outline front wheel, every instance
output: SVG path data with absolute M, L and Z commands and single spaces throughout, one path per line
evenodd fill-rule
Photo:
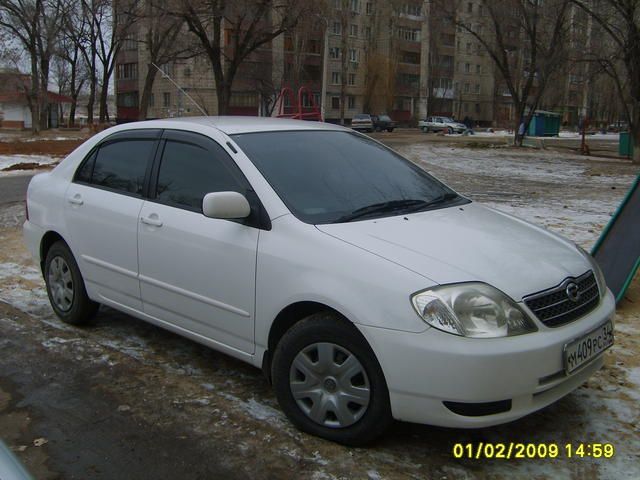
M 319 313 L 310 316 L 296 324 L 283 336 L 274 353 L 272 368 L 272 375 L 275 392 L 282 409 L 294 425 L 303 431 L 329 440 L 348 445 L 361 445 L 374 441 L 392 422 L 388 391 L 382 371 L 372 350 L 354 326 L 347 321 L 331 313 Z
M 68 246 L 61 240 L 52 245 L 46 255 L 44 271 L 44 275 L 48 296 L 52 307 L 57 316 L 64 322 L 75 325 L 87 323 L 97 312 L 98 304 L 89 299 L 85 288 L 83 279 L 75 259 Z
M 449 127 L 447 130 L 448 134 L 450 134 L 450 135 L 454 133 L 454 132 L 453 128 Z

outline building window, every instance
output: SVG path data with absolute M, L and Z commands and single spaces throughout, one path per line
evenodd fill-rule
M 470 89 L 470 87 L 469 83 L 465 83 L 464 86 L 464 93 L 469 93 Z
M 171 105 L 171 93 L 169 92 L 164 92 L 163 95 L 163 107 L 165 108 L 169 108 Z
M 473 13 L 473 3 L 470 3 L 470 1 L 467 5 L 467 13 Z
M 350 27 L 350 36 L 353 37 L 357 37 L 358 35 L 358 25 L 356 24 L 351 24 Z
M 121 64 L 117 65 L 116 74 L 117 79 L 127 79 L 132 80 L 138 78 L 138 63 L 128 63 L 126 64 Z
M 332 84 L 337 85 L 341 84 L 341 72 L 332 72 L 331 79 Z
M 341 56 L 340 48 L 338 47 L 331 47 L 329 50 L 329 57 L 332 59 L 339 59 Z
M 421 16 L 421 5 L 417 4 L 412 4 L 404 3 L 400 8 L 400 13 L 405 15 L 414 16 Z
M 481 107 L 480 103 L 476 103 L 475 106 L 475 112 L 476 114 L 480 114 L 481 112 Z
M 477 64 L 476 67 L 476 72 L 477 74 L 481 74 L 481 65 Z
M 348 103 L 348 109 L 350 109 L 352 110 L 356 108 L 356 101 L 355 96 L 349 96 L 347 97 Z
M 413 42 L 420 42 L 420 29 L 412 29 L 404 27 L 399 27 L 397 30 L 397 36 L 401 39 Z
M 356 84 L 356 74 L 354 73 L 349 73 L 348 78 L 348 85 L 353 86 L 357 85 Z
M 366 13 L 367 15 L 371 15 L 373 12 L 373 3 L 371 2 L 367 2 L 366 5 Z
M 130 51 L 137 50 L 137 41 L 135 37 L 135 34 L 131 33 L 129 33 L 123 38 L 122 45 L 122 49 L 125 50 Z
M 138 92 L 127 92 L 118 94 L 116 99 L 118 107 L 124 107 L 131 108 L 129 107 L 138 108 Z
M 466 45 L 466 53 L 471 53 L 472 43 L 470 42 L 469 41 Z
M 341 35 L 342 33 L 342 26 L 340 22 L 334 22 L 332 32 L 333 30 L 333 34 L 337 35 Z
M 367 39 L 371 39 L 371 28 L 370 26 L 366 26 L 365 29 L 365 34 Z
M 352 12 L 359 13 L 360 11 L 360 0 L 351 0 L 350 3 L 350 9 Z
M 480 84 L 476 84 L 475 87 L 475 92 L 476 94 L 480 94 L 481 92 L 481 86 Z
M 465 63 L 465 73 L 470 73 L 470 63 Z
M 153 107 L 155 102 L 154 94 L 150 92 L 148 102 L 148 106 Z
M 355 63 L 359 62 L 358 61 L 358 57 L 359 57 L 357 49 L 350 49 L 349 52 L 349 61 Z
M 335 96 L 331 98 L 331 108 L 335 110 L 339 109 L 340 107 L 340 97 Z

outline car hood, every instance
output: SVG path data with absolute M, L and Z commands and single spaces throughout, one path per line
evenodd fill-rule
M 590 264 L 571 242 L 541 228 L 509 215 L 474 203 L 412 214 L 347 223 L 318 225 L 320 231 L 400 265 L 425 277 L 432 282 L 425 282 L 425 289 L 434 283 L 441 284 L 474 281 L 481 281 L 494 286 L 519 301 L 525 296 L 555 286 L 567 277 L 580 275 L 590 269 Z

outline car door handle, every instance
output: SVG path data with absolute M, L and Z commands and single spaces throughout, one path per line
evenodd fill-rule
M 141 223 L 152 226 L 157 227 L 162 227 L 163 223 L 163 222 L 159 220 L 156 215 L 156 217 L 155 218 L 151 217 L 141 217 L 140 219 Z
M 68 198 L 68 202 L 75 205 L 83 205 L 83 203 L 84 203 L 80 194 L 77 194 L 73 196 Z

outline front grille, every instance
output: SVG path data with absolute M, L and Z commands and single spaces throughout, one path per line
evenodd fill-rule
M 571 322 L 592 311 L 599 304 L 599 291 L 593 271 L 589 271 L 576 278 L 567 278 L 557 286 L 525 297 L 524 302 L 527 306 L 545 326 L 556 327 Z M 572 289 L 576 294 L 573 298 L 569 298 L 568 287 L 574 284 L 578 287 Z

